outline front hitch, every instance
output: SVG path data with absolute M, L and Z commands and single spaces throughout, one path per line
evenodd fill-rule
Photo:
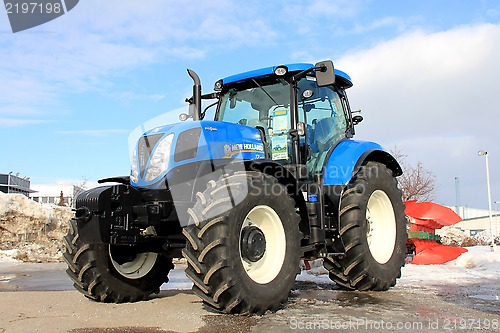
M 133 244 L 137 242 L 140 235 L 140 229 L 133 224 L 135 217 L 133 210 L 134 206 L 141 203 L 141 194 L 135 189 L 129 186 L 121 185 L 111 185 L 113 186 L 98 187 L 84 192 L 79 195 L 76 200 L 76 209 L 75 218 L 77 222 L 80 238 L 87 243 L 122 243 Z

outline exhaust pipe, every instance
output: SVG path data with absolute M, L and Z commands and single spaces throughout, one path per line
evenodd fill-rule
M 187 69 L 188 74 L 192 78 L 194 82 L 193 89 L 193 96 L 190 101 L 190 115 L 192 116 L 193 120 L 200 120 L 201 116 L 201 82 L 198 75 L 193 70 L 189 69 Z

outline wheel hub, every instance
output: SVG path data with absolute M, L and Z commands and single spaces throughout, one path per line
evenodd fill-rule
M 263 233 L 260 229 L 255 226 L 248 226 L 243 228 L 242 232 L 241 245 L 242 258 L 252 262 L 256 262 L 261 259 L 264 255 L 266 250 L 266 242 L 265 237 Z
M 154 267 L 159 253 L 151 252 L 139 253 L 132 248 L 126 248 L 122 246 L 116 246 L 110 245 L 108 252 L 113 267 L 119 274 L 128 279 L 139 279 L 147 275 Z M 143 232 L 147 235 L 157 235 L 153 227 L 149 227 Z

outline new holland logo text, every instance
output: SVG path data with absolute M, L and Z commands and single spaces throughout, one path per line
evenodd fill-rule
M 228 144 L 224 145 L 224 155 L 226 158 L 231 157 L 239 153 L 250 152 L 257 153 L 261 153 L 265 150 L 262 144 L 255 144 L 241 143 L 239 144 Z

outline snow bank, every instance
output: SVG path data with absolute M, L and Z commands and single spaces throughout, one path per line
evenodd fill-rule
M 469 247 L 479 245 L 485 246 L 491 244 L 491 239 L 489 230 L 483 231 L 474 236 L 470 236 L 458 228 L 454 226 L 448 226 L 436 231 L 436 235 L 437 233 L 441 238 L 442 243 L 446 245 L 464 247 Z M 497 236 L 495 239 L 495 244 L 500 244 L 500 237 Z
M 450 262 L 450 266 L 458 267 L 462 267 L 475 270 L 482 271 L 486 271 L 494 275 L 499 276 L 500 274 L 500 247 L 497 246 L 495 252 L 492 252 L 489 246 L 477 246 L 473 247 L 468 247 L 468 252 L 463 254 L 454 261 Z
M 13 258 L 16 258 L 19 254 L 19 250 L 17 249 L 13 249 L 9 250 L 0 250 L 0 262 L 5 263 L 16 263 L 21 261 Z
M 446 226 L 442 228 L 437 230 L 436 229 L 436 234 L 440 236 L 441 236 L 441 240 L 443 244 L 448 245 L 453 245 L 457 246 L 458 244 L 462 244 L 464 241 L 468 236 L 465 232 L 461 231 L 460 229 L 453 226 Z
M 67 223 L 72 218 L 73 214 L 70 208 L 38 203 L 31 200 L 24 195 L 16 194 L 5 194 L 0 192 L 0 252 L 0 260 L 6 260 L 5 257 L 13 257 L 25 261 L 57 261 L 61 260 L 61 256 L 62 238 L 67 231 Z M 9 250 L 17 250 L 17 252 L 9 252 Z
M 485 279 L 493 279 L 497 280 L 500 275 L 500 247 L 497 247 L 497 251 L 491 253 L 490 246 L 475 246 L 471 247 L 466 247 L 468 251 L 456 259 L 447 263 L 440 265 L 413 265 L 409 264 L 402 268 L 402 277 L 398 282 L 397 286 L 404 289 L 416 286 L 425 286 L 431 284 L 449 284 L 451 283 L 462 284 L 466 281 L 481 281 Z M 318 266 L 322 264 L 321 260 L 317 260 L 311 263 L 311 270 L 305 270 L 303 264 L 301 274 L 297 276 L 297 280 L 319 284 L 332 284 L 325 270 Z

